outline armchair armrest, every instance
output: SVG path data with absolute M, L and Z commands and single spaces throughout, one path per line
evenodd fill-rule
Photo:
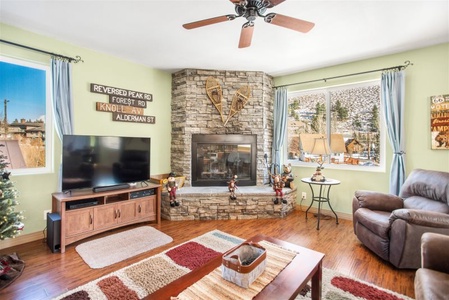
M 412 209 L 398 209 L 394 210 L 390 216 L 389 221 L 391 225 L 395 220 L 400 219 L 405 221 L 410 224 L 414 224 L 422 226 L 437 228 L 445 228 L 449 229 L 449 215 L 443 213 L 431 211 L 418 210 Z
M 373 191 L 361 190 L 357 190 L 354 195 L 353 202 L 353 213 L 359 208 L 367 208 L 372 210 L 376 210 L 390 212 L 394 211 L 394 210 L 403 208 L 403 199 L 395 195 L 378 192 Z
M 426 232 L 422 235 L 421 240 L 421 257 L 422 267 L 449 274 L 449 236 L 435 233 Z

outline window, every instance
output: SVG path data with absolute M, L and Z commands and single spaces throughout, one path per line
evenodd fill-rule
M 52 171 L 52 138 L 53 131 L 51 114 L 52 110 L 51 99 L 51 75 L 50 66 L 33 63 L 0 56 L 0 153 L 7 157 L 8 168 L 14 175 L 25 174 L 47 173 Z
M 380 120 L 380 81 L 374 81 L 362 83 L 289 93 L 288 104 L 287 159 L 289 163 L 315 163 L 320 160 L 335 167 L 378 170 L 384 169 L 384 132 Z M 318 138 L 325 138 L 329 150 L 320 154 L 314 154 L 314 146 Z

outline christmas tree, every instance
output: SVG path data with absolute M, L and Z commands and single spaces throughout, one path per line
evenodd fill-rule
M 25 225 L 21 222 L 24 218 L 22 212 L 16 212 L 14 208 L 18 203 L 16 200 L 17 196 L 17 191 L 15 190 L 13 182 L 9 178 L 11 172 L 7 172 L 6 168 L 9 164 L 6 162 L 7 156 L 0 154 L 0 221 L 0 240 L 3 240 L 7 238 L 12 238 L 16 237 L 20 233 L 24 226 Z M 0 274 L 1 272 L 1 265 L 0 267 Z

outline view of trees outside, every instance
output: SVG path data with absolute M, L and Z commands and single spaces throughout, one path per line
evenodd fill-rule
M 45 151 L 45 140 L 41 137 L 26 138 L 22 136 L 17 137 L 23 157 L 25 161 L 26 168 L 35 168 L 42 167 L 46 166 L 45 161 L 46 156 Z
M 380 161 L 380 128 L 379 124 L 380 92 L 380 83 L 370 83 L 372 84 L 357 85 L 311 91 L 296 92 L 289 95 L 288 116 L 288 160 L 313 161 L 315 158 L 301 149 L 300 134 L 321 134 L 327 138 L 332 154 L 327 159 L 327 163 L 333 163 L 370 166 L 378 166 Z

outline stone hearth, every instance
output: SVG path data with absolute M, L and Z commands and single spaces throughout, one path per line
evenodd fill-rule
M 177 191 L 177 199 L 181 205 L 177 207 L 170 207 L 170 202 L 167 192 L 162 192 L 161 215 L 162 218 L 175 221 L 188 220 L 218 220 L 272 218 L 281 218 L 292 212 L 295 207 L 296 201 L 296 189 L 284 188 L 284 198 L 288 203 L 275 205 L 273 201 L 275 194 L 271 186 L 267 186 L 239 187 L 236 193 L 237 200 L 230 200 L 227 187 L 183 187 Z

